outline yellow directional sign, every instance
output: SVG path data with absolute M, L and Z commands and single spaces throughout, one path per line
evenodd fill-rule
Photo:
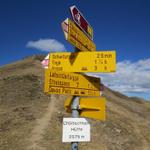
M 114 51 L 97 51 L 95 52 L 79 52 L 69 53 L 71 52 L 51 53 L 50 56 L 50 60 L 49 65 L 50 69 L 57 71 L 74 72 L 115 72 L 116 70 L 116 52 Z
M 81 31 L 68 17 L 66 20 L 62 22 L 62 29 L 63 29 L 66 40 L 67 40 L 77 48 L 82 51 L 96 51 L 96 47 L 94 43 L 82 32 L 84 31 Z
M 80 111 L 80 116 L 85 117 L 101 120 L 105 120 L 105 98 L 103 97 L 80 97 L 79 103 Z M 69 113 L 71 113 L 71 107 L 73 96 L 72 98 L 71 96 L 67 98 L 64 104 L 65 110 Z
M 89 96 L 99 96 L 100 94 L 100 78 L 97 78 L 80 74 L 76 73 L 67 73 L 59 71 L 60 72 L 53 71 L 49 69 L 46 69 L 45 72 L 45 83 L 44 92 L 50 94 L 59 94 L 72 95 Z

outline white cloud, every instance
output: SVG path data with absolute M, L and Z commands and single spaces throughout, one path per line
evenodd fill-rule
M 120 62 L 117 63 L 117 69 L 116 73 L 100 74 L 95 74 L 95 75 L 100 77 L 101 78 L 103 83 L 112 89 L 125 93 L 132 93 L 130 92 L 136 93 L 134 92 L 141 93 L 150 93 L 150 58 L 148 59 L 140 60 L 136 62 L 132 62 L 127 60 Z
M 65 51 L 65 48 L 63 44 L 54 39 L 39 39 L 41 40 L 34 41 L 30 41 L 25 45 L 29 48 L 33 48 L 43 51 L 49 52 L 56 51 L 54 52 L 58 51 L 56 52 L 61 51 Z

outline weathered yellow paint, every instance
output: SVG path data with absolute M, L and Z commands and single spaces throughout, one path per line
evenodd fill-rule
M 50 54 L 50 60 L 49 65 L 50 69 L 57 71 L 74 72 L 115 72 L 116 70 L 116 52 L 114 51 L 97 51 L 95 52 L 75 52 L 73 53 L 69 52 L 51 53 Z
M 59 71 L 59 72 L 54 71 L 49 69 L 46 69 L 45 72 L 45 83 L 44 92 L 50 94 L 59 94 L 72 95 L 89 96 L 99 96 L 100 94 L 100 78 L 93 77 L 76 73 L 68 73 Z
M 79 103 L 80 109 L 80 116 L 85 117 L 101 120 L 105 120 L 106 119 L 105 110 L 105 101 L 106 101 L 104 97 L 80 97 Z M 64 104 L 64 106 L 65 110 L 69 113 L 71 113 L 71 105 L 73 97 L 71 96 L 67 98 Z
M 62 21 L 62 26 L 66 40 L 70 42 L 71 44 L 77 48 L 82 51 L 96 51 L 96 45 L 88 38 L 86 34 L 77 27 L 74 22 L 72 22 L 68 17 L 63 23 Z M 89 33 L 92 35 L 93 33 L 91 29 L 89 27 L 88 29 Z

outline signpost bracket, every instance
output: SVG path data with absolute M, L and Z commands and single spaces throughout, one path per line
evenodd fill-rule
M 71 143 L 72 149 L 70 150 L 78 150 L 78 142 L 73 142 Z

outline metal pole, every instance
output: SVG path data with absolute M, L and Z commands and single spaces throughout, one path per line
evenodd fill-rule
M 79 116 L 79 97 L 78 96 L 74 96 L 73 98 L 71 107 L 72 111 L 72 117 L 74 118 L 78 118 Z M 78 142 L 71 142 L 71 150 L 78 150 Z M 75 52 L 78 52 L 79 50 L 79 48 L 78 50 L 75 46 Z
M 72 111 L 72 117 L 74 118 L 78 118 L 79 116 L 79 110 L 78 112 L 79 106 L 79 97 L 78 96 L 74 96 L 73 98 L 71 107 Z M 78 142 L 72 142 L 71 145 L 71 150 L 78 150 Z

